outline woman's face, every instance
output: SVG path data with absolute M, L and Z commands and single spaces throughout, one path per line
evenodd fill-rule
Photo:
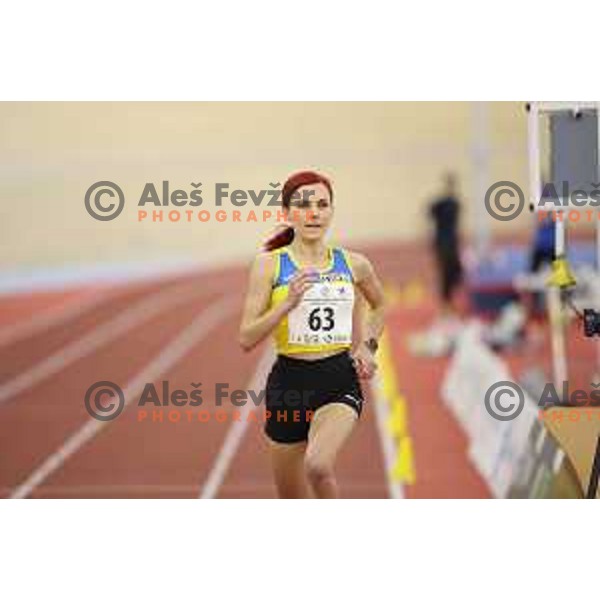
M 306 240 L 316 240 L 324 236 L 329 227 L 333 214 L 333 206 L 328 189 L 323 183 L 318 183 L 300 187 L 292 196 L 288 213 L 288 217 L 294 228 L 295 234 Z

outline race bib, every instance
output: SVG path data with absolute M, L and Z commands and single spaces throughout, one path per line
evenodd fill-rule
M 288 344 L 314 345 L 344 344 L 352 342 L 352 323 L 354 296 L 354 291 L 352 283 L 345 281 L 325 282 L 315 284 L 305 293 L 301 302 L 288 314 Z

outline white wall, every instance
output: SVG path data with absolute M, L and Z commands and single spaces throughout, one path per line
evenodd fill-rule
M 473 178 L 472 147 L 474 135 L 471 103 L 357 103 L 353 102 L 273 103 L 6 103 L 0 104 L 0 170 L 1 224 L 0 267 L 13 268 L 54 266 L 82 262 L 110 262 L 177 257 L 219 261 L 250 256 L 269 223 L 138 223 L 136 202 L 146 182 L 170 181 L 172 187 L 190 191 L 190 182 L 203 181 L 205 208 L 214 212 L 212 188 L 216 182 L 229 181 L 232 187 L 262 189 L 271 182 L 282 182 L 292 170 L 318 168 L 333 178 L 336 196 L 335 238 L 343 242 L 417 238 L 425 235 L 424 206 L 437 188 L 441 172 L 449 168 L 461 174 L 465 196 L 470 196 Z M 490 104 L 491 180 L 512 179 L 526 186 L 526 119 L 521 103 Z M 108 223 L 93 220 L 85 210 L 83 198 L 88 187 L 98 180 L 116 181 L 129 199 L 121 216 Z M 492 224 L 504 230 L 525 223 L 522 219 L 510 224 Z M 472 226 L 470 209 L 467 205 L 466 224 Z

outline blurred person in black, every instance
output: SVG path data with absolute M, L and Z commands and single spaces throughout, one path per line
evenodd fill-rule
M 437 268 L 438 287 L 441 303 L 441 320 L 443 324 L 455 321 L 456 317 L 453 302 L 454 294 L 462 282 L 463 270 L 460 254 L 459 226 L 460 222 L 460 203 L 457 193 L 457 182 L 455 174 L 447 173 L 444 177 L 444 185 L 442 193 L 431 204 L 429 208 L 429 215 L 434 224 L 433 231 L 433 250 Z

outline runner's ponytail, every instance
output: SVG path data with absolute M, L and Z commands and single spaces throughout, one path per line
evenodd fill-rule
M 289 210 L 292 197 L 300 187 L 319 183 L 325 185 L 329 192 L 331 200 L 333 202 L 333 193 L 331 184 L 328 178 L 314 171 L 301 171 L 290 176 L 285 183 L 282 190 L 282 208 Z M 268 252 L 291 244 L 295 235 L 293 227 L 290 226 L 279 232 L 265 242 L 263 246 L 263 250 Z

